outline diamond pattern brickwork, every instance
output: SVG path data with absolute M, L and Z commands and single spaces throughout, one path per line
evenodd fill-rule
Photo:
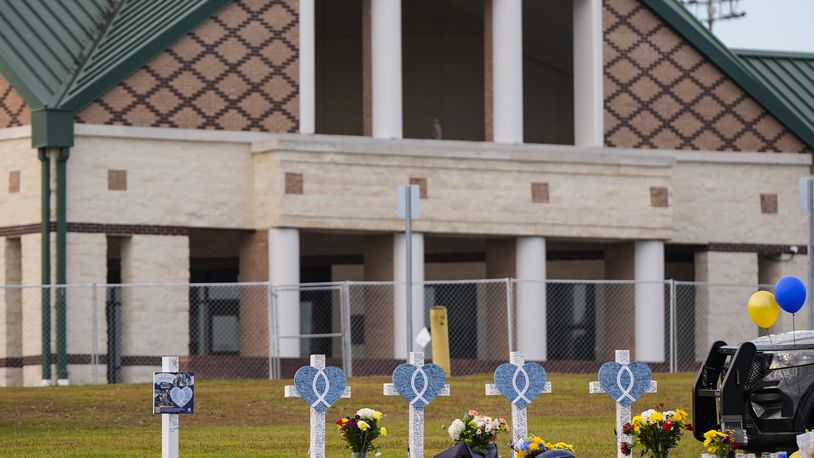
M 12 87 L 8 81 L 0 74 L 0 128 L 5 128 L 16 127 L 24 125 L 30 125 L 30 111 L 23 99 Z
M 79 113 L 76 122 L 133 126 L 276 132 L 297 132 L 299 123 L 298 92 L 298 0 L 235 0 L 182 39 Z
M 604 43 L 605 145 L 613 147 L 727 151 L 791 152 L 808 152 L 806 145 L 735 84 L 694 48 L 638 0 L 604 0 L 603 13 Z

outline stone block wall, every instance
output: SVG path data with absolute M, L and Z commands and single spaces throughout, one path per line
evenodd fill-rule
M 22 384 L 22 290 L 13 286 L 20 285 L 22 280 L 21 259 L 22 253 L 20 239 L 0 237 L 0 285 L 8 286 L 0 291 L 0 359 L 3 363 L 0 367 L 0 386 L 18 386 Z
M 23 382 L 24 386 L 39 386 L 42 379 L 41 361 L 42 351 L 42 312 L 41 303 L 42 291 L 38 288 L 27 288 L 22 290 L 22 338 Z M 41 237 L 39 233 L 21 235 L 22 271 L 22 283 L 33 285 L 41 284 Z M 55 316 L 55 303 L 52 297 L 51 317 Z M 52 344 L 55 340 L 54 323 L 52 319 Z M 56 375 L 55 368 L 51 374 Z M 52 242 L 52 254 L 54 252 Z
M 696 360 L 703 361 L 714 341 L 722 340 L 730 344 L 735 344 L 758 337 L 758 329 L 748 316 L 747 303 L 749 298 L 756 290 L 754 286 L 758 281 L 758 255 L 754 253 L 710 252 L 695 253 L 695 273 L 697 282 L 711 283 L 711 285 L 697 285 L 695 291 L 695 338 Z

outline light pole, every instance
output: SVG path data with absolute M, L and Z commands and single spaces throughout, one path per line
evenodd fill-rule
M 397 205 L 398 217 L 405 220 L 406 276 L 406 344 L 406 350 L 408 357 L 412 347 L 412 343 L 413 339 L 412 335 L 413 323 L 412 311 L 413 307 L 412 298 L 413 293 L 412 288 L 412 220 L 418 218 L 419 212 L 419 185 L 399 185 L 397 189 Z

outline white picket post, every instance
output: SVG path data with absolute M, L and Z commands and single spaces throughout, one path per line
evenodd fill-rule
M 179 416 L 176 414 L 162 414 L 162 458 L 178 458 L 179 454 Z M 162 357 L 162 372 L 179 372 L 179 357 L 168 357 Z

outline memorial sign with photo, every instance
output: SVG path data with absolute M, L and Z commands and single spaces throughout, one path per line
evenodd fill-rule
M 155 372 L 154 377 L 153 414 L 192 414 L 194 411 L 194 374 L 190 372 Z

